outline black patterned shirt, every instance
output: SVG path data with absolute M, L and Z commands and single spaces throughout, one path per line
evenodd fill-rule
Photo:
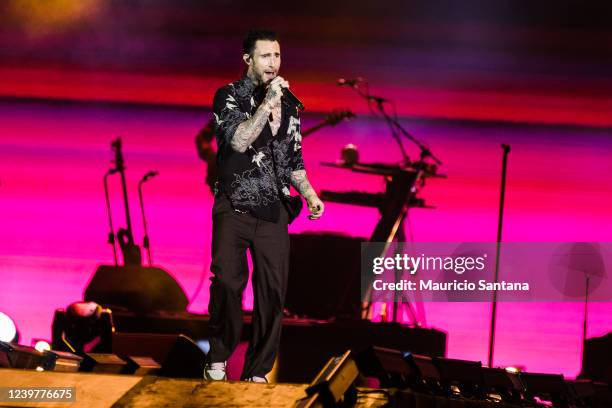
M 242 79 L 222 87 L 216 92 L 213 103 L 213 114 L 215 119 L 218 150 L 217 159 L 219 170 L 219 191 L 228 197 L 234 209 L 239 212 L 246 212 L 258 218 L 274 222 L 278 220 L 282 196 L 290 196 L 290 176 L 293 171 L 304 169 L 301 144 L 300 122 L 297 107 L 282 99 L 282 111 L 280 128 L 274 137 L 268 122 L 260 134 L 244 153 L 237 152 L 231 146 L 231 141 L 239 125 L 252 117 L 265 96 L 265 88 L 256 87 L 246 75 Z

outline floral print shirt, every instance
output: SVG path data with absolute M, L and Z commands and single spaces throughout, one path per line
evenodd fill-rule
M 220 192 L 228 197 L 235 211 L 248 213 L 263 220 L 276 222 L 279 217 L 281 199 L 290 194 L 290 178 L 293 171 L 304 169 L 301 144 L 300 121 L 297 107 L 282 99 L 282 111 L 280 128 L 274 136 L 268 122 L 256 140 L 242 153 L 233 150 L 230 143 L 238 126 L 254 114 L 265 95 L 265 88 L 255 86 L 247 76 L 219 89 L 214 96 L 213 113 L 215 120 L 218 150 L 217 159 L 219 170 L 218 188 Z

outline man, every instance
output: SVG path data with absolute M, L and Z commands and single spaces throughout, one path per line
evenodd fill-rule
M 209 307 L 211 336 L 210 351 L 204 373 L 205 380 L 224 380 L 227 360 L 239 342 L 242 325 L 242 294 L 248 279 L 248 271 L 244 264 L 245 252 L 249 248 L 254 265 L 253 278 L 254 301 L 252 325 L 253 335 L 250 341 L 241 378 L 246 381 L 267 382 L 265 376 L 272 368 L 279 344 L 289 262 L 289 238 L 287 228 L 289 220 L 289 189 L 291 184 L 306 199 L 311 219 L 320 219 L 324 210 L 324 205 L 308 181 L 302 158 L 300 123 L 297 107 L 283 97 L 282 88 L 288 88 L 290 84 L 278 75 L 281 63 L 280 46 L 274 31 L 250 30 L 243 43 L 243 59 L 246 66 L 246 74 L 242 79 L 221 88 L 215 94 L 213 105 L 218 152 L 217 156 L 219 177 L 213 210 L 212 274 Z
M 206 177 L 205 181 L 211 192 L 214 194 L 216 182 L 218 178 L 217 173 L 216 150 L 213 144 L 215 125 L 215 121 L 212 117 L 198 133 L 196 136 L 195 141 L 196 148 L 199 158 L 207 164 Z

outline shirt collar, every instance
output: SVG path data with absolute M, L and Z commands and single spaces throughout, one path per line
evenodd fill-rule
M 242 79 L 243 86 L 252 94 L 255 90 L 257 87 L 255 84 L 248 75 L 244 75 L 244 76 Z

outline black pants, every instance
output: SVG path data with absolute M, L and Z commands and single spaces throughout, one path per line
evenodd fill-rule
M 274 223 L 260 220 L 248 214 L 237 213 L 233 210 L 227 198 L 220 194 L 215 199 L 213 210 L 212 272 L 209 307 L 211 336 L 209 362 L 219 362 L 227 360 L 235 349 L 240 339 L 243 319 L 242 312 L 242 295 L 248 281 L 248 270 L 246 258 L 246 249 L 250 250 L 254 265 L 253 280 L 254 303 L 252 324 L 253 332 L 246 355 L 242 379 L 254 376 L 263 376 L 271 370 L 277 353 L 280 338 L 284 300 L 286 291 L 289 263 L 289 239 L 287 227 L 288 216 L 282 205 L 279 222 Z

